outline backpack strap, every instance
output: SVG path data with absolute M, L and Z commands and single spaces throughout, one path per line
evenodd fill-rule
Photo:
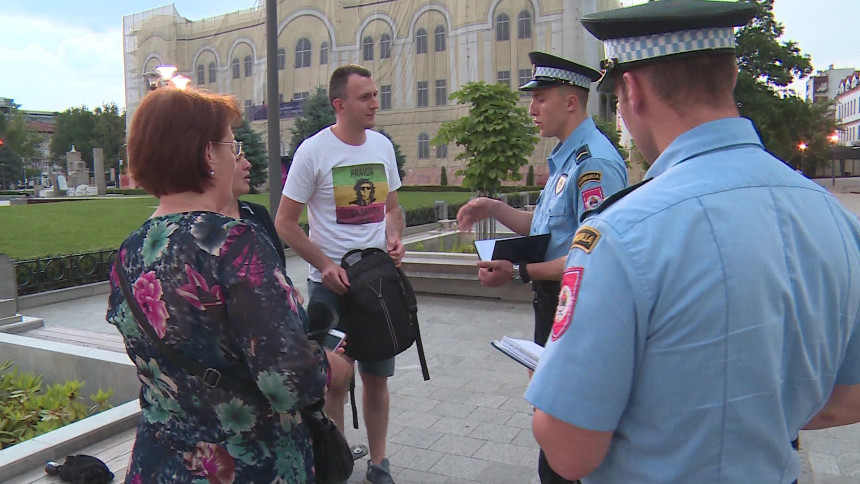
M 204 365 L 200 362 L 187 356 L 164 343 L 157 335 L 136 300 L 125 273 L 119 262 L 119 256 L 117 256 L 114 266 L 122 292 L 138 326 L 156 348 L 173 364 L 181 369 L 198 378 L 207 386 L 247 394 L 263 395 L 258 386 L 245 379 L 235 378 L 216 369 Z
M 415 324 L 415 340 L 422 372 L 423 380 L 427 381 L 430 379 L 428 367 L 425 356 L 421 337 L 417 314 L 417 299 L 413 288 L 408 278 L 402 270 L 398 267 L 397 272 L 401 280 L 404 297 L 406 298 L 410 313 Z

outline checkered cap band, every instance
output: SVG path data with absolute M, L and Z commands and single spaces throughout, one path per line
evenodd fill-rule
M 670 55 L 701 50 L 722 49 L 734 49 L 735 45 L 734 28 L 715 28 L 696 30 L 681 31 L 643 36 L 605 40 L 604 43 L 607 59 L 617 59 L 616 63 L 626 63 Z
M 593 81 L 587 76 L 574 72 L 558 68 L 536 66 L 534 72 L 533 76 L 536 80 L 541 78 L 546 79 L 561 80 L 586 89 L 589 89 Z

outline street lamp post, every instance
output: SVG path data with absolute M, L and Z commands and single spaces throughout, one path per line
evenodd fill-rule
M 832 145 L 832 165 L 831 169 L 832 179 L 832 186 L 835 186 L 835 169 L 836 165 L 835 164 L 836 160 L 835 151 L 836 145 L 838 141 L 838 132 L 833 132 L 828 138 Z
M 801 164 L 800 168 L 801 170 L 801 174 L 803 174 L 804 170 L 804 162 L 805 150 L 807 149 L 808 145 L 803 141 L 801 141 L 798 146 L 799 151 L 800 149 L 801 155 Z

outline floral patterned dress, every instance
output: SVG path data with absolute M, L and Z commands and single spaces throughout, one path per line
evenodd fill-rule
M 257 384 L 261 392 L 249 395 L 209 386 L 169 361 L 139 328 L 120 289 L 116 273 L 112 272 L 107 320 L 121 331 L 129 356 L 139 369 L 141 416 L 125 483 L 313 483 L 313 457 L 309 434 L 297 410 L 322 399 L 328 367 L 324 353 L 304 338 L 293 289 L 284 273 L 274 249 L 256 225 L 209 212 L 190 212 L 151 218 L 127 238 L 119 251 L 120 262 L 137 301 L 159 338 L 169 346 L 211 368 Z

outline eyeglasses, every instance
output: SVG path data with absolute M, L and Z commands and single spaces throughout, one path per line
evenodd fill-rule
M 217 141 L 213 140 L 210 142 L 218 144 L 230 145 L 232 153 L 236 159 L 240 158 L 243 154 L 243 142 L 237 141 L 235 139 L 229 142 L 225 141 Z

